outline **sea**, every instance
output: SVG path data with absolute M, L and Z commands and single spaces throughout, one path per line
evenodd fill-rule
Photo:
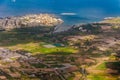
M 0 17 L 18 16 L 20 16 L 30 14 L 36 14 L 45 13 L 54 14 L 58 17 L 62 18 L 64 20 L 64 24 L 68 25 L 75 24 L 83 23 L 96 22 L 102 20 L 106 17 L 115 17 L 120 16 L 120 0 L 0 0 Z

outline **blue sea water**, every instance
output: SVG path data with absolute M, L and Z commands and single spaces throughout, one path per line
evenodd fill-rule
M 88 22 L 93 22 L 98 21 L 104 18 L 105 17 L 113 17 L 120 16 L 120 0 L 0 0 L 0 17 L 13 16 L 19 16 L 29 14 L 33 14 L 46 13 L 55 14 L 60 17 L 64 20 L 66 24 L 74 24 Z

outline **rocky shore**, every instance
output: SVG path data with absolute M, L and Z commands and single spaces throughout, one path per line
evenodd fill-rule
M 46 26 L 46 27 L 55 26 L 60 24 L 63 23 L 63 20 L 59 18 L 57 18 L 54 16 L 50 14 L 30 14 L 32 15 L 28 15 L 17 17 L 12 17 L 0 18 L 0 30 L 8 30 L 16 28 L 20 28 L 33 27 Z

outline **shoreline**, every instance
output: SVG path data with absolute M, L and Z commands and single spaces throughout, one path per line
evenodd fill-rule
M 102 24 L 106 23 L 106 24 L 108 23 L 107 20 L 111 20 L 113 19 L 120 18 L 120 17 L 106 17 L 101 20 L 97 21 L 89 22 L 80 23 L 72 24 L 66 24 L 60 17 L 60 16 L 58 17 L 57 15 L 53 14 L 39 13 L 41 14 L 27 14 L 22 16 L 18 16 L 0 17 L 0 28 L 1 32 L 3 30 L 9 30 L 18 28 L 22 28 L 37 27 L 48 27 L 48 28 L 52 27 L 56 27 L 55 29 L 56 31 L 54 32 L 63 32 L 68 30 L 75 26 L 79 26 L 89 24 Z

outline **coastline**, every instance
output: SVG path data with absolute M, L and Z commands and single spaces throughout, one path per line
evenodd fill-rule
M 0 18 L 0 29 L 3 30 L 9 30 L 17 28 L 21 28 L 34 27 L 38 27 L 42 26 L 47 27 L 52 27 L 63 23 L 63 20 L 59 18 L 56 17 L 56 16 L 49 14 L 29 14 L 31 15 L 20 16 L 14 17 L 10 17 Z
M 8 77 L 9 74 L 11 78 L 15 79 L 17 78 L 21 80 L 23 76 L 27 76 L 26 79 L 28 80 L 32 77 L 31 76 L 35 78 L 42 79 L 46 78 L 46 80 L 52 78 L 54 78 L 51 80 L 56 80 L 57 76 L 58 78 L 57 80 L 61 80 L 58 75 L 63 76 L 63 78 L 67 79 L 71 77 L 70 73 L 74 74 L 73 78 L 76 79 L 76 75 L 81 75 L 78 78 L 85 74 L 79 70 L 82 69 L 86 70 L 86 72 L 91 73 L 86 75 L 89 80 L 89 76 L 93 76 L 93 78 L 97 71 L 101 71 L 95 76 L 109 77 L 112 78 L 115 76 L 105 76 L 109 73 L 105 73 L 104 70 L 100 70 L 95 67 L 91 67 L 94 66 L 99 66 L 98 64 L 104 63 L 105 61 L 108 62 L 111 57 L 112 56 L 107 56 L 103 57 L 103 55 L 106 55 L 106 51 L 108 54 L 108 49 L 109 50 L 113 50 L 117 47 L 119 48 L 118 42 L 119 44 L 120 40 L 119 32 L 113 29 L 114 24 L 97 22 L 95 23 L 88 23 L 77 25 L 71 25 L 71 27 L 73 27 L 68 30 L 63 32 L 52 34 L 45 34 L 49 32 L 43 32 L 44 29 L 40 27 L 41 31 L 37 32 L 36 26 L 34 30 L 30 30 L 22 29 L 28 32 L 24 33 L 21 29 L 20 33 L 16 31 L 15 33 L 11 31 L 10 33 L 6 31 L 1 32 L 0 36 L 1 40 L 0 42 L 1 48 L 0 47 L 1 57 L 1 61 L 2 61 L 0 69 L 7 75 L 1 75 L 0 80 L 2 76 L 2 78 L 9 79 L 9 75 Z M 44 28 L 53 28 L 53 26 L 44 26 Z M 14 72 L 11 71 L 11 67 L 17 71 Z M 109 55 L 110 54 L 117 51 L 118 50 L 111 52 L 109 52 Z M 86 45 L 86 41 L 90 43 L 89 45 Z M 87 64 L 91 64 L 87 67 L 84 67 L 85 65 L 87 66 Z M 23 71 L 26 75 L 21 74 Z M 43 75 L 45 72 L 48 76 Z M 51 77 L 51 73 L 52 74 L 56 75 Z M 29 25 L 23 27 L 29 27 L 32 25 L 28 26 Z M 59 75 L 55 72 L 57 72 L 58 70 Z M 44 77 L 39 77 L 41 76 L 46 76 Z M 108 71 L 106 67 L 106 72 L 107 71 Z M 9 72 L 5 71 L 8 70 Z M 78 43 L 77 44 L 77 45 L 74 44 Z M 7 63 L 7 64 L 4 63 L 8 62 Z M 63 71 L 64 69 L 65 73 Z M 67 26 L 62 26 L 65 27 Z M 34 31 L 35 33 L 32 32 Z M 85 46 L 83 47 L 80 46 Z M 88 50 L 93 50 L 91 51 Z M 80 67 L 77 66 L 82 66 Z M 63 75 L 68 75 L 66 76 Z
M 55 28 L 54 28 L 54 32 L 57 33 L 66 31 L 74 27 L 77 27 L 89 24 L 101 24 L 99 25 L 106 24 L 110 24 L 108 23 L 113 24 L 111 23 L 117 24 L 114 22 L 109 22 L 109 20 L 119 19 L 120 17 L 108 17 L 102 18 L 104 19 L 96 22 L 95 21 L 93 22 L 84 23 L 72 24 L 68 24 L 68 25 L 59 17 L 58 17 L 54 14 L 46 14 L 40 13 L 42 14 L 29 14 L 22 16 L 16 16 L 8 17 L 0 18 L 0 28 L 1 32 L 3 30 L 10 30 L 20 28 L 27 28 L 31 27 L 29 28 L 36 27 L 43 27 L 41 28 L 45 27 L 46 28 L 57 27 Z

